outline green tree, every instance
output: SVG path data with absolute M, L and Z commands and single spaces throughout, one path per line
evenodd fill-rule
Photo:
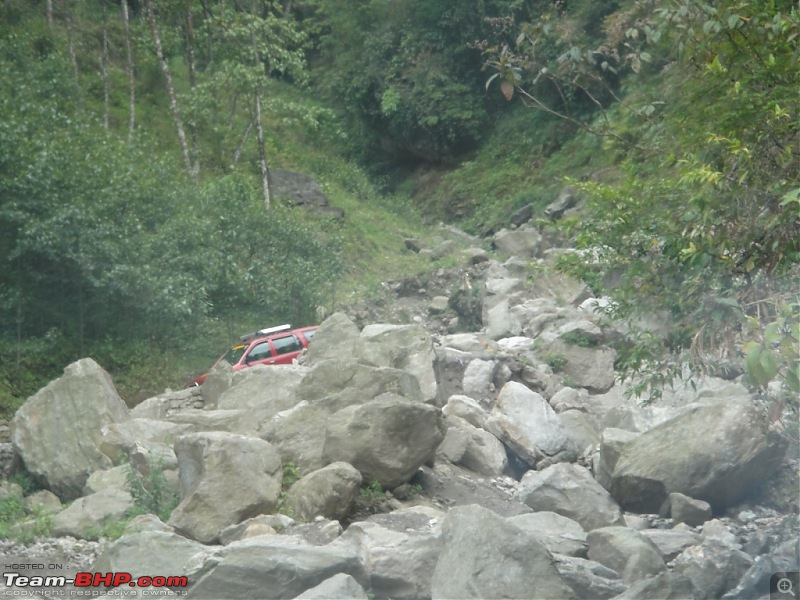
M 691 0 L 664 7 L 655 2 L 629 4 L 604 21 L 602 37 L 591 42 L 564 33 L 570 28 L 554 26 L 554 14 L 525 27 L 513 43 L 495 45 L 488 61 L 508 98 L 512 89 L 538 108 L 606 137 L 606 150 L 619 157 L 621 177 L 609 184 L 580 184 L 590 195 L 587 218 L 571 225 L 577 244 L 599 257 L 593 265 L 572 256 L 572 267 L 598 284 L 599 292 L 611 291 L 615 299 L 609 315 L 635 324 L 648 314 L 662 315 L 670 327 L 669 335 L 655 335 L 632 327 L 634 344 L 622 347 L 620 364 L 626 376 L 647 375 L 635 389 L 659 394 L 662 387 L 687 373 L 718 372 L 723 362 L 741 360 L 744 347 L 749 354 L 745 366 L 754 383 L 763 387 L 774 377 L 783 380 L 785 390 L 798 391 L 798 357 L 790 342 L 797 337 L 791 323 L 797 316 L 798 262 L 800 258 L 799 182 L 800 113 L 797 99 L 800 22 L 797 8 L 781 2 L 750 3 L 726 0 L 711 5 Z M 597 111 L 579 114 L 574 108 L 587 97 Z M 553 55 L 544 44 L 548 36 L 555 39 L 560 52 Z M 608 289 L 599 282 L 614 280 L 617 284 Z

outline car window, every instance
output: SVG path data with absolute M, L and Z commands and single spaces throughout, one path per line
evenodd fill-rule
M 316 332 L 316 329 L 311 329 L 313 330 L 308 330 L 303 332 L 303 334 L 306 339 L 309 343 L 314 336 Z
M 255 345 L 248 355 L 247 360 L 248 363 L 268 358 L 272 355 L 270 346 L 268 340 L 259 344 Z
M 237 364 L 241 358 L 247 348 L 247 344 L 240 344 L 233 347 L 224 355 L 223 360 L 228 363 L 232 366 Z
M 296 336 L 292 335 L 276 338 L 272 340 L 278 355 L 297 351 L 302 350 L 302 346 Z

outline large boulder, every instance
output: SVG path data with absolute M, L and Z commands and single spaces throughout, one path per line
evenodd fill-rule
M 339 573 L 297 596 L 295 600 L 329 600 L 333 598 L 345 598 L 355 600 L 367 600 L 368 596 L 365 590 L 352 576 L 343 573 Z
M 504 443 L 518 456 L 529 465 L 534 466 L 543 459 L 560 460 L 573 460 L 577 454 L 577 448 L 555 412 L 541 395 L 532 391 L 522 384 L 513 381 L 504 385 L 486 422 L 486 429 Z
M 345 314 L 339 311 L 326 319 L 317 330 L 304 358 L 304 364 L 312 366 L 325 360 L 353 356 L 360 333 L 359 327 Z
M 595 561 L 573 556 L 558 554 L 554 554 L 556 565 L 562 577 L 579 598 L 589 598 L 593 600 L 606 600 L 610 598 L 615 598 L 626 589 L 626 585 L 620 578 L 617 572 Z
M 562 579 L 551 555 L 543 545 L 534 537 L 488 509 L 475 505 L 454 507 L 447 514 L 442 524 L 443 547 L 433 575 L 431 594 L 433 598 L 523 598 L 562 599 L 575 598 L 573 591 Z
M 565 343 L 562 339 L 556 339 L 547 346 L 547 352 L 551 355 L 563 356 L 566 360 L 563 370 L 564 374 L 572 380 L 572 387 L 584 388 L 595 394 L 603 394 L 614 386 L 616 375 L 614 369 L 614 363 L 616 359 L 616 352 L 607 346 L 587 347 L 579 345 Z
M 618 572 L 624 580 L 630 583 L 658 574 L 666 569 L 665 562 L 655 545 L 645 536 L 640 532 L 627 527 L 614 526 L 596 529 L 588 533 L 587 540 L 589 547 L 588 557 Z
M 93 565 L 91 570 L 103 572 L 130 572 L 134 578 L 145 575 L 168 575 L 181 576 L 187 573 L 187 565 L 192 558 L 207 550 L 202 544 L 170 532 L 149 530 L 124 536 L 105 547 Z
M 153 419 L 141 418 L 133 418 L 128 420 L 107 425 L 102 428 L 102 440 L 99 447 L 116 465 L 126 462 L 137 444 L 165 444 L 171 446 L 180 436 L 194 432 L 195 428 L 189 424 L 177 424 Z
M 453 417 L 448 420 L 467 434 L 465 449 L 456 463 L 476 473 L 492 477 L 501 475 L 504 471 L 508 464 L 508 457 L 504 446 L 494 435 L 483 429 L 476 427 L 457 417 Z
M 347 407 L 332 415 L 328 423 L 323 454 L 329 462 L 343 461 L 351 464 L 360 471 L 366 482 L 374 480 L 390 490 L 408 481 L 416 472 L 419 467 L 431 459 L 444 436 L 440 410 L 426 404 L 410 401 L 393 394 L 386 394 L 364 405 Z
M 780 465 L 787 446 L 785 439 L 771 433 L 765 434 L 755 409 L 745 401 L 735 400 L 695 406 L 676 417 L 646 432 L 625 446 L 615 466 L 610 485 L 611 494 L 624 508 L 638 512 L 658 512 L 671 491 L 709 502 L 716 513 L 737 502 L 771 475 Z
M 424 524 L 405 528 L 403 531 L 394 530 L 377 523 L 365 521 L 353 523 L 335 544 L 351 545 L 363 556 L 369 577 L 369 587 L 377 598 L 423 598 L 430 597 L 432 576 L 441 547 L 441 532 L 439 526 L 429 527 L 426 518 Z
M 219 396 L 216 406 L 219 409 L 238 409 L 257 412 L 260 418 L 268 418 L 281 411 L 291 408 L 297 403 L 295 391 L 300 382 L 309 370 L 307 367 L 295 365 L 257 365 L 234 374 L 231 386 Z
M 753 564 L 753 559 L 741 550 L 714 540 L 705 540 L 702 544 L 689 547 L 673 561 L 674 573 L 682 575 L 690 580 L 694 589 L 693 598 L 700 600 L 710 600 L 722 597 L 728 590 L 733 589 Z
M 619 507 L 604 488 L 593 479 L 590 472 L 582 466 L 560 462 L 541 471 L 529 471 L 521 480 L 518 493 L 521 500 L 536 511 L 552 511 L 578 522 L 587 532 L 602 527 L 625 524 Z
M 435 362 L 436 358 L 431 337 L 423 327 L 416 325 L 367 325 L 362 331 L 357 345 L 356 356 L 360 362 L 378 367 L 390 367 L 411 373 L 418 379 L 423 401 L 432 402 L 437 397 L 437 384 L 435 372 Z
M 287 493 L 285 506 L 287 510 L 294 518 L 307 521 L 313 520 L 316 516 L 321 516 L 339 521 L 348 515 L 358 494 L 362 481 L 362 477 L 358 470 L 348 463 L 340 462 L 335 462 L 299 479 L 290 489 Z
M 573 556 L 586 557 L 588 549 L 586 533 L 578 522 L 551 511 L 540 511 L 516 516 L 507 519 L 512 523 L 536 537 L 552 553 Z
M 513 230 L 503 229 L 495 234 L 493 240 L 493 244 L 498 251 L 509 256 L 515 256 L 525 258 L 529 258 L 539 256 L 542 250 L 542 236 L 536 229 L 528 227 L 520 227 L 519 229 Z
M 52 535 L 57 536 L 69 536 L 85 539 L 97 539 L 103 535 L 103 529 L 108 523 L 121 520 L 125 513 L 133 507 L 133 498 L 128 492 L 115 489 L 106 489 L 78 499 L 67 508 L 55 515 L 52 524 Z
M 484 321 L 487 325 L 486 330 L 486 335 L 489 339 L 494 340 L 520 335 L 522 331 L 522 324 L 519 318 L 511 309 L 508 300 L 503 300 L 487 310 Z
M 392 392 L 414 401 L 423 401 L 423 396 L 418 378 L 411 373 L 390 367 L 377 367 L 359 363 L 352 359 L 330 359 L 316 363 L 297 386 L 296 393 L 298 401 L 304 400 L 313 403 L 326 398 L 333 411 L 355 404 L 363 404 L 386 392 Z
M 362 561 L 355 551 L 345 546 L 312 546 L 287 536 L 261 536 L 232 543 L 218 550 L 188 575 L 192 583 L 190 594 L 193 599 L 208 599 L 231 598 L 261 600 L 269 598 L 292 598 L 336 575 L 342 573 L 350 575 L 363 587 L 368 587 L 366 572 Z
M 338 405 L 325 399 L 310 403 L 304 400 L 291 409 L 279 413 L 262 425 L 261 437 L 271 443 L 278 451 L 282 461 L 292 463 L 299 469 L 301 474 L 307 474 L 324 466 L 323 454 L 327 424 L 331 416 L 337 409 Z
M 271 512 L 275 509 L 282 485 L 282 469 L 279 455 L 269 443 L 263 440 L 222 432 L 206 432 L 183 436 L 174 446 L 178 458 L 181 488 L 181 501 L 172 514 L 169 523 L 179 533 L 203 543 L 215 543 L 223 528 L 260 514 Z
M 112 462 L 100 449 L 104 426 L 128 420 L 129 416 L 127 406 L 117 392 L 109 375 L 92 358 L 84 358 L 66 367 L 63 376 L 49 384 L 27 400 L 16 413 L 11 424 L 13 446 L 23 460 L 28 471 L 44 480 L 48 488 L 63 499 L 71 499 L 80 495 L 89 476 L 94 471 L 112 467 Z

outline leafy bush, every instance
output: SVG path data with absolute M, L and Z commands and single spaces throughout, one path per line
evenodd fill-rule
M 166 478 L 163 462 L 156 459 L 148 459 L 147 464 L 141 471 L 130 463 L 126 465 L 127 482 L 134 501 L 134 507 L 129 516 L 152 513 L 164 522 L 168 521 L 172 512 L 179 502 L 179 496 L 176 491 L 171 490 Z

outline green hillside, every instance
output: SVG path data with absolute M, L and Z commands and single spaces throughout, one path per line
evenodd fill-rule
M 742 360 L 755 387 L 781 380 L 786 390 L 800 391 L 798 364 L 800 164 L 800 26 L 797 6 L 788 0 L 694 2 L 462 0 L 298 0 L 294 1 L 132 0 L 6 0 L 0 7 L 0 406 L 7 414 L 73 360 L 89 354 L 111 372 L 125 397 L 136 398 L 182 384 L 240 332 L 276 322 L 313 323 L 320 305 L 329 311 L 379 290 L 380 282 L 439 267 L 404 249 L 406 237 L 437 243 L 441 220 L 483 235 L 507 225 L 514 210 L 531 203 L 542 219 L 544 209 L 567 183 L 579 187 L 586 201 L 581 216 L 561 223 L 577 249 L 592 249 L 592 262 L 574 257 L 560 265 L 616 299 L 608 318 L 634 323 L 641 314 L 668 314 L 674 331 L 664 339 L 633 332 L 618 365 L 626 374 L 645 373 L 655 388 L 688 370 L 714 370 L 727 360 Z M 345 219 L 339 221 L 291 206 L 272 189 L 269 172 L 284 168 L 313 176 Z

